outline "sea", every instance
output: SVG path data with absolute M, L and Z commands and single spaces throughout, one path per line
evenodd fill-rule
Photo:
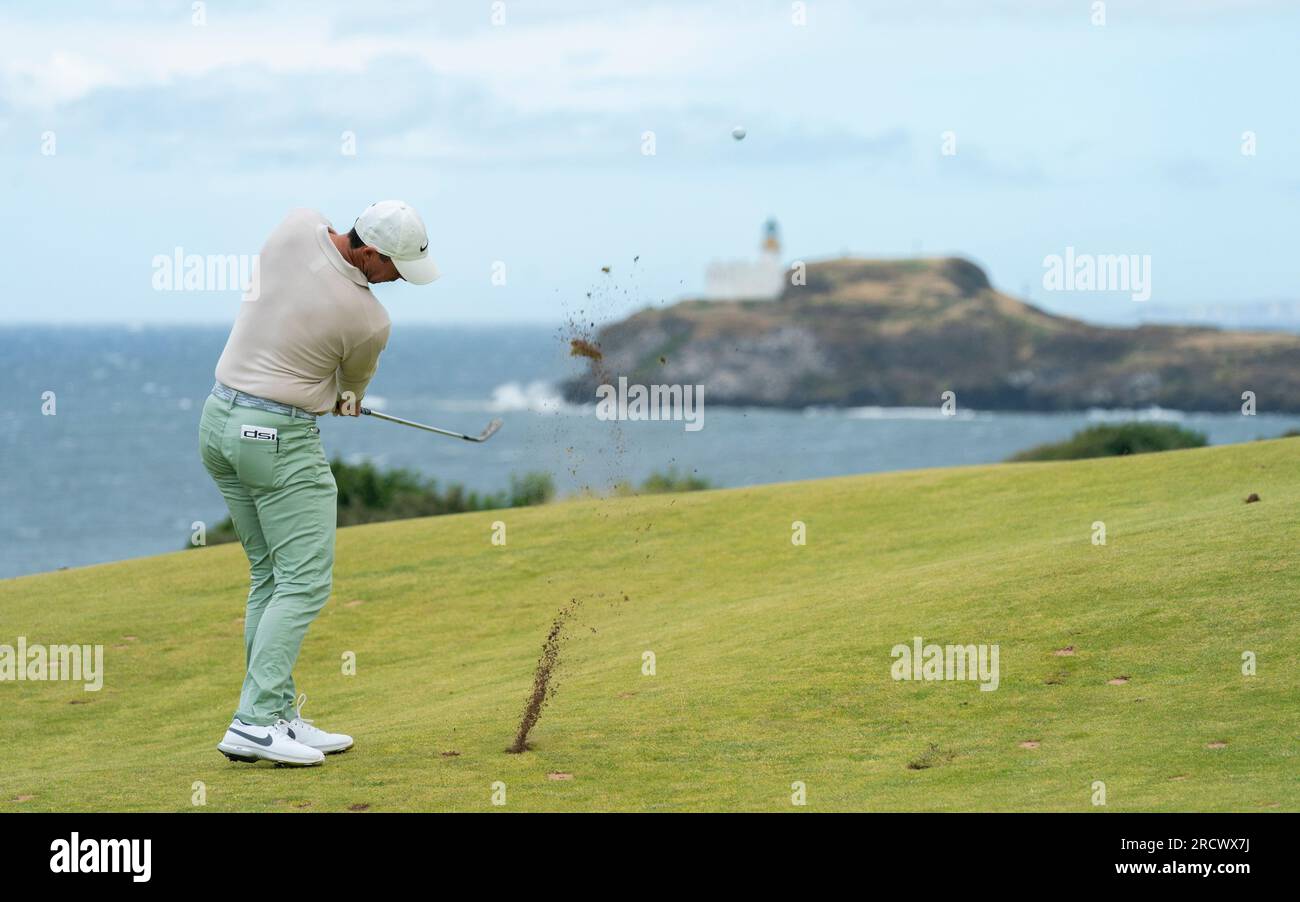
M 365 403 L 391 414 L 465 432 L 478 432 L 494 416 L 504 419 L 503 429 L 481 446 L 449 439 L 370 418 L 321 417 L 322 440 L 330 456 L 414 470 L 445 485 L 455 483 L 483 492 L 507 488 L 512 473 L 549 472 L 561 496 L 607 492 L 620 483 L 638 484 L 652 473 L 673 470 L 725 487 L 884 471 L 991 463 L 1036 444 L 1062 439 L 1090 423 L 1128 419 L 1168 421 L 1203 432 L 1216 444 L 1270 438 L 1300 427 L 1300 416 L 1153 410 L 1009 413 L 960 409 L 946 417 L 938 408 L 893 408 L 779 410 L 709 406 L 706 385 L 701 429 L 688 429 L 683 421 L 611 421 L 597 417 L 595 404 L 566 403 L 558 386 L 586 363 L 569 355 L 568 339 L 559 325 L 467 326 L 396 324 Z M 0 328 L 0 366 L 5 388 L 0 420 L 0 578 L 175 551 L 188 545 L 195 523 L 215 524 L 227 511 L 200 461 L 197 440 L 198 421 L 228 326 L 163 326 L 12 326 Z

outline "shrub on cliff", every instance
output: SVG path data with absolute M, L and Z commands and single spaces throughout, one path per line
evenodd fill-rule
M 1132 422 L 1096 425 L 1081 430 L 1062 442 L 1043 444 L 1015 454 L 1009 459 L 1015 461 L 1065 460 L 1136 454 L 1205 446 L 1208 440 L 1204 434 L 1170 424 Z

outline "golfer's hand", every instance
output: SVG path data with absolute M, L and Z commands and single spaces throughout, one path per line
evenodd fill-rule
M 339 415 L 356 417 L 360 415 L 360 401 L 350 392 L 345 396 L 338 398 L 332 411 L 332 415 L 339 416 Z

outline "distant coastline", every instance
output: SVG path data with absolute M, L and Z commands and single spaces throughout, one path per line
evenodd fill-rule
M 1246 332 L 1185 325 L 1100 326 L 1047 312 L 994 289 L 983 269 L 965 259 L 866 260 L 845 258 L 807 264 L 805 284 L 790 284 L 773 300 L 685 300 L 668 307 L 648 309 L 601 329 L 596 339 L 604 359 L 564 385 L 565 399 L 577 403 L 592 398 L 597 385 L 621 376 L 648 384 L 704 384 L 710 405 L 798 409 L 812 407 L 937 407 L 950 391 L 958 408 L 998 411 L 1049 412 L 1151 408 L 1218 413 L 1238 412 L 1251 392 L 1260 411 L 1300 413 L 1300 335 L 1271 331 Z

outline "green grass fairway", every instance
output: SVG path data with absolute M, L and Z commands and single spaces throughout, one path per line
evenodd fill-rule
M 247 566 L 238 545 L 0 581 L 0 642 L 104 644 L 106 683 L 98 694 L 66 682 L 0 682 L 0 811 L 63 810 L 719 810 L 1300 810 L 1297 702 L 1300 697 L 1300 441 L 1281 440 L 1125 458 L 920 471 L 667 496 L 562 502 L 543 507 L 387 523 L 340 531 L 334 596 L 308 635 L 296 674 L 318 724 L 354 733 L 357 747 L 315 769 L 296 770 L 228 763 L 214 748 L 235 707 L 242 674 L 242 610 Z M 975 683 L 893 681 L 890 648 L 920 635 L 929 643 L 1000 645 L 1001 687 L 982 693 Z M 582 601 L 559 664 L 558 691 L 533 734 L 533 752 L 506 755 L 544 638 L 557 612 L 574 597 Z M 792 521 L 807 523 L 807 546 L 791 544 Z M 507 546 L 491 544 L 491 523 L 507 523 Z M 806 784 L 807 807 L 792 806 L 793 782 Z M 1093 521 L 1105 521 L 1107 545 L 1091 543 Z M 1093 781 L 1105 781 L 1107 805 L 1093 806 Z M 657 675 L 642 675 L 643 652 L 655 653 Z M 507 784 L 505 806 L 491 804 L 494 782 Z M 1242 675 L 1245 651 L 1257 655 L 1257 675 Z M 195 782 L 206 785 L 206 806 L 192 805 Z M 346 652 L 356 653 L 356 675 L 341 674 Z

